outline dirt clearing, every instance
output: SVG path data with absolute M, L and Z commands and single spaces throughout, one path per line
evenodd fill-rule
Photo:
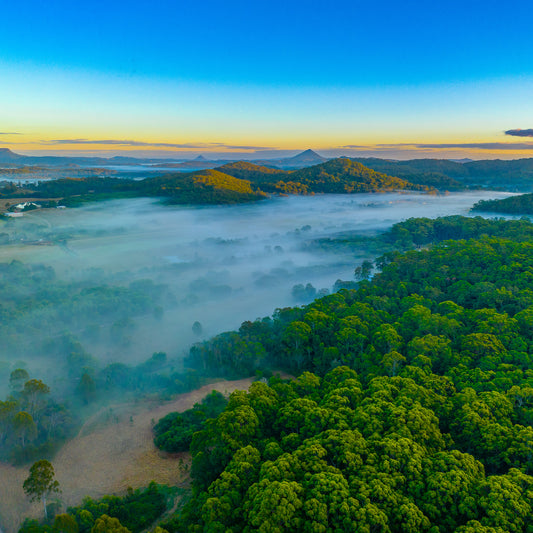
M 160 405 L 148 404 L 141 402 L 116 405 L 101 410 L 84 424 L 77 436 L 63 447 L 52 461 L 62 492 L 61 498 L 64 507 L 80 504 L 84 496 L 100 497 L 106 494 L 122 493 L 129 487 L 136 488 L 145 486 L 151 481 L 172 485 L 176 485 L 185 480 L 179 458 L 188 463 L 188 454 L 167 455 L 159 452 L 153 444 L 152 423 L 172 411 L 183 411 L 190 408 L 213 390 L 230 393 L 235 390 L 247 389 L 254 379 L 249 378 L 236 381 L 225 381 L 207 385 L 192 392 L 181 395 L 171 402 Z M 30 504 L 21 487 L 28 474 L 30 465 L 23 467 L 15 467 L 0 463 L 0 533 L 16 533 L 24 517 L 42 517 L 42 507 L 41 502 Z

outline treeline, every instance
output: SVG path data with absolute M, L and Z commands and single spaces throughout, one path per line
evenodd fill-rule
M 249 183 L 215 171 L 207 170 L 194 173 L 173 173 L 141 180 L 125 179 L 104 177 L 100 178 L 69 178 L 45 181 L 19 186 L 9 184 L 0 189 L 0 198 L 28 198 L 59 199 L 61 205 L 72 207 L 91 201 L 138 197 L 166 197 L 170 203 L 183 204 L 229 204 L 260 200 L 265 197 L 264 193 L 253 191 Z
M 489 219 L 478 216 L 474 217 L 455 216 L 440 217 L 435 219 L 423 218 L 412 218 L 394 225 L 391 229 L 383 234 L 382 240 L 387 243 L 393 244 L 399 248 L 404 249 L 423 246 L 447 240 L 456 240 L 478 238 L 483 236 L 498 237 L 520 241 L 533 241 L 533 225 L 527 217 L 519 220 Z
M 7 182 L 0 190 L 0 198 L 40 198 L 58 202 L 66 206 L 75 206 L 88 201 L 135 197 L 160 197 L 173 204 L 229 204 L 262 200 L 270 193 L 294 194 L 383 192 L 397 190 L 435 191 L 432 185 L 420 182 L 414 183 L 370 169 L 347 158 L 340 158 L 297 171 L 284 171 L 242 162 L 228 164 L 218 168 L 188 173 L 169 173 L 140 180 L 113 178 L 109 177 L 76 179 L 72 178 L 45 181 L 20 186 Z
M 370 237 L 354 233 L 347 233 L 332 237 L 318 239 L 308 242 L 306 246 L 310 248 L 318 248 L 333 252 L 339 251 L 362 250 L 375 255 L 424 247 L 447 240 L 456 240 L 478 238 L 484 236 L 502 237 L 520 241 L 533 240 L 533 225 L 528 218 L 522 218 L 518 220 L 488 219 L 479 216 L 473 217 L 466 217 L 458 215 L 454 215 L 433 219 L 424 217 L 414 218 L 393 225 L 391 229 L 382 234 Z
M 269 384 L 254 383 L 248 392 L 234 392 L 225 411 L 193 436 L 193 496 L 183 512 L 161 525 L 169 531 L 300 531 L 457 532 L 530 531 L 533 508 L 533 428 L 533 292 L 533 246 L 529 240 L 487 236 L 476 239 L 443 242 L 428 249 L 389 254 L 375 262 L 383 270 L 370 281 L 361 281 L 357 290 L 342 290 L 302 308 L 279 309 L 272 318 L 243 323 L 239 331 L 226 333 L 192 348 L 188 364 L 227 375 L 248 374 L 258 369 L 281 368 L 300 376 L 291 382 L 271 378 Z M 518 220 L 508 232 L 503 221 L 493 221 L 501 234 L 532 228 L 528 222 Z
M 41 524 L 37 521 L 32 519 L 26 519 L 18 533 L 88 533 L 92 531 L 115 531 L 119 533 L 140 533 L 148 528 L 169 509 L 174 499 L 176 490 L 153 482 L 147 488 L 134 490 L 130 488 L 124 497 L 107 495 L 97 501 L 87 496 L 80 506 L 68 508 L 67 513 L 57 514 L 51 524 Z
M 429 159 L 419 159 L 403 161 L 394 161 L 375 158 L 352 158 L 357 161 L 372 169 L 394 175 L 416 183 L 421 183 L 451 190 L 459 190 L 465 187 L 488 187 L 501 188 L 512 191 L 531 191 L 533 187 L 533 158 L 527 158 L 515 160 L 487 160 L 458 162 L 449 160 Z
M 533 214 L 533 193 L 531 193 L 511 197 L 499 200 L 483 200 L 478 202 L 472 207 L 472 211 L 495 212 L 509 214 L 524 214 L 529 215 Z

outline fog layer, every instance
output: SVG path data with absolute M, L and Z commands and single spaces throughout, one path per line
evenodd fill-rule
M 510 194 L 477 191 L 443 196 L 399 193 L 284 197 L 247 205 L 212 207 L 168 207 L 148 199 L 123 200 L 94 204 L 76 209 L 40 211 L 6 223 L 0 231 L 9 233 L 11 243 L 0 246 L 0 262 L 42 263 L 54 269 L 58 280 L 81 283 L 88 288 L 95 286 L 126 287 L 140 280 L 151 280 L 156 288 L 151 293 L 156 299 L 155 312 L 120 315 L 119 326 L 113 315 L 103 320 L 90 314 L 65 328 L 79 339 L 85 349 L 103 364 L 115 361 L 134 364 L 147 359 L 155 351 L 166 351 L 169 358 L 180 358 L 192 343 L 225 330 L 238 328 L 242 321 L 270 315 L 276 308 L 304 303 L 295 300 L 292 289 L 295 284 L 311 284 L 318 290 L 331 289 L 337 279 L 352 280 L 354 267 L 369 255 L 363 250 L 326 252 L 312 245 L 314 240 L 348 232 L 367 233 L 384 231 L 396 222 L 415 216 L 435 217 L 452 214 L 467 214 L 472 204 L 481 199 L 505 197 Z M 38 315 L 28 336 L 0 354 L 6 372 L 21 358 L 44 379 L 53 382 L 61 365 L 50 365 L 46 350 L 35 349 L 47 340 L 57 338 L 62 332 L 61 322 L 40 332 Z M 195 321 L 202 326 L 193 328 Z

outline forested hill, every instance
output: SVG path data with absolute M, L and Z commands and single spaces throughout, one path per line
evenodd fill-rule
M 290 175 L 289 171 L 282 170 L 259 165 L 244 161 L 238 161 L 240 162 L 230 163 L 217 168 L 219 171 L 230 175 L 236 178 L 248 180 L 256 185 L 266 183 L 274 183 L 278 180 L 286 179 Z
M 225 165 L 218 169 L 236 177 L 249 180 L 264 191 L 306 194 L 317 193 L 338 193 L 381 192 L 395 190 L 419 190 L 428 191 L 433 188 L 425 185 L 414 184 L 406 180 L 375 171 L 347 158 L 338 158 L 317 165 L 294 171 L 284 171 L 256 165 L 246 162 L 241 162 Z
M 375 171 L 359 163 L 346 158 L 339 158 L 317 165 L 292 172 L 289 181 L 302 184 L 310 191 L 322 193 L 333 193 L 374 192 L 396 190 L 430 190 L 426 186 L 414 184 L 399 178 Z
M 134 197 L 156 197 L 165 198 L 168 203 L 181 204 L 233 204 L 260 200 L 265 198 L 266 194 L 259 190 L 253 190 L 249 181 L 237 178 L 216 170 L 205 170 L 191 173 L 171 173 L 138 181 L 128 179 L 110 178 L 63 179 L 46 181 L 18 186 L 11 183 L 0 189 L 0 198 L 42 198 L 60 200 L 62 205 L 72 206 L 85 202 L 117 198 Z
M 515 160 L 490 160 L 470 161 L 462 163 L 448 160 L 430 159 L 419 159 L 403 161 L 397 161 L 374 158 L 353 158 L 353 159 L 375 170 L 403 178 L 414 183 L 423 183 L 440 189 L 457 190 L 466 187 L 498 187 L 506 190 L 527 192 L 533 190 L 533 158 L 527 158 Z
M 148 196 L 168 197 L 170 203 L 181 204 L 195 204 L 199 203 L 218 204 L 238 203 L 263 199 L 267 196 L 261 191 L 252 189 L 250 181 L 234 177 L 216 169 L 184 174 L 177 173 L 154 178 L 148 178 L 140 182 L 139 191 Z
M 228 204 L 262 200 L 270 193 L 299 194 L 381 192 L 395 190 L 407 190 L 434 191 L 428 186 L 411 184 L 407 181 L 377 172 L 344 158 L 340 158 L 302 170 L 292 172 L 264 167 L 245 162 L 232 163 L 218 168 L 187 173 L 174 172 L 139 180 L 112 178 L 61 179 L 21 185 L 9 183 L 0 188 L 0 198 L 35 198 L 60 199 L 63 205 L 75 205 L 82 202 L 102 199 L 145 196 L 166 198 L 168 203 L 181 204 Z
M 479 201 L 472 207 L 472 211 L 492 212 L 510 214 L 533 214 L 533 193 L 531 193 L 511 197 L 499 200 L 491 200 Z
M 191 448 L 193 456 L 193 496 L 183 511 L 161 525 L 170 532 L 187 531 L 337 531 L 459 533 L 531 532 L 533 505 L 533 325 L 533 246 L 529 237 L 532 225 L 525 221 L 514 222 L 513 231 L 505 231 L 503 221 L 494 221 L 498 228 L 493 233 L 517 238 L 488 237 L 444 242 L 423 250 L 390 254 L 376 262 L 383 271 L 353 290 L 345 290 L 317 300 L 306 307 L 281 309 L 270 318 L 243 323 L 239 331 L 226 333 L 192 348 L 188 364 L 230 376 L 278 367 L 300 376 L 289 383 L 273 377 L 268 383 L 255 383 L 248 392 L 233 393 L 225 410 L 194 436 Z M 447 223 L 461 225 L 461 216 Z

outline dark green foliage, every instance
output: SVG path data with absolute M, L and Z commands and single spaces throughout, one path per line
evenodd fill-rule
M 526 221 L 503 222 L 455 217 L 436 221 L 412 220 L 393 228 L 387 237 L 391 242 L 404 241 L 415 247 L 432 247 L 403 254 L 391 253 L 375 262 L 382 270 L 369 281 L 361 281 L 357 290 L 343 290 L 300 308 L 279 310 L 273 318 L 244 323 L 238 332 L 224 334 L 191 351 L 190 362 L 221 370 L 238 368 L 231 347 L 260 345 L 264 350 L 255 367 L 283 368 L 300 376 L 289 383 L 273 377 L 268 384 L 254 383 L 248 392 L 233 393 L 224 412 L 195 434 L 192 445 L 193 496 L 182 512 L 167 523 L 171 531 L 367 531 L 457 533 L 471 531 L 530 532 L 533 509 L 533 463 L 531 453 L 533 410 L 533 262 L 532 225 Z
M 514 196 L 508 198 L 497 200 L 486 200 L 477 202 L 472 208 L 472 211 L 494 212 L 499 213 L 523 215 L 529 215 L 533 214 L 533 193 Z
M 181 413 L 174 412 L 167 415 L 160 420 L 154 428 L 154 433 L 155 437 L 154 441 L 156 446 L 164 451 L 172 453 L 188 451 L 194 434 L 205 426 L 206 420 L 217 417 L 223 411 L 227 404 L 227 400 L 224 395 L 216 391 L 212 391 L 209 395 L 204 398 L 200 403 L 195 404 L 193 408 Z
M 74 517 L 79 527 L 80 533 L 85 533 L 89 532 L 98 518 L 104 514 L 119 520 L 121 524 L 133 533 L 137 533 L 147 528 L 168 509 L 173 493 L 172 489 L 152 482 L 147 488 L 134 490 L 130 489 L 125 497 L 113 496 L 105 496 L 99 500 L 86 497 L 81 506 L 69 508 L 67 514 Z
M 491 160 L 469 161 L 460 163 L 448 160 L 424 159 L 401 161 L 393 161 L 374 158 L 353 158 L 357 161 L 372 169 L 405 179 L 415 183 L 421 183 L 435 187 L 441 190 L 458 190 L 465 187 L 483 187 L 504 188 L 511 191 L 531 191 L 533 187 L 533 158 L 512 160 Z

